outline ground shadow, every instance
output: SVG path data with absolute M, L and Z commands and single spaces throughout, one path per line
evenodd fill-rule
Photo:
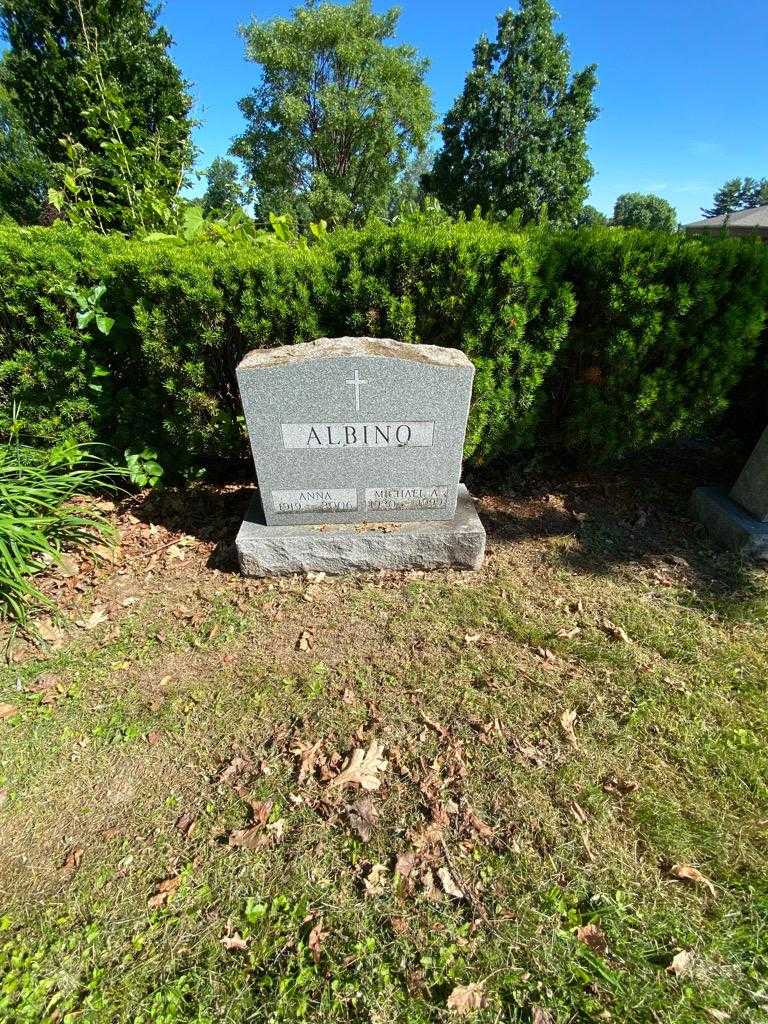
M 522 465 L 495 466 L 485 474 L 476 474 L 470 481 L 471 490 L 479 499 L 482 514 L 491 542 L 502 547 L 524 537 L 574 536 L 577 542 L 552 552 L 571 571 L 596 576 L 613 574 L 619 567 L 641 563 L 648 566 L 669 565 L 682 572 L 689 587 L 702 599 L 713 601 L 722 613 L 736 615 L 764 597 L 750 564 L 714 543 L 692 514 L 691 497 L 696 486 L 714 485 L 729 489 L 748 454 L 737 441 L 713 441 L 703 438 L 657 449 L 600 467 L 588 469 L 549 464 L 529 473 Z
M 549 462 L 536 465 L 512 461 L 466 475 L 470 490 L 478 499 L 479 509 L 492 546 L 505 546 L 527 538 L 575 537 L 577 542 L 552 551 L 568 570 L 593 576 L 609 575 L 623 565 L 664 563 L 683 570 L 689 587 L 701 597 L 713 600 L 724 613 L 736 614 L 761 595 L 751 571 L 739 558 L 716 547 L 692 515 L 691 496 L 695 486 L 715 484 L 728 488 L 748 454 L 737 443 L 701 440 L 660 448 L 601 467 L 582 468 Z M 206 484 L 156 490 L 132 503 L 131 511 L 144 522 L 160 524 L 172 531 L 189 534 L 214 546 L 207 567 L 233 573 L 238 569 L 234 545 L 236 534 L 257 489 L 245 481 L 221 486 Z

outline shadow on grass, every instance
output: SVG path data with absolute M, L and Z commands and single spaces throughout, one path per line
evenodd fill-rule
M 692 514 L 691 495 L 696 486 L 714 484 L 728 489 L 747 455 L 734 444 L 691 442 L 648 452 L 605 466 L 587 470 L 550 465 L 528 474 L 511 464 L 470 480 L 471 490 L 480 498 L 481 512 L 491 543 L 502 548 L 523 538 L 575 537 L 577 543 L 552 547 L 551 556 L 573 573 L 607 577 L 622 568 L 640 564 L 651 569 L 674 570 L 699 603 L 704 602 L 719 614 L 732 618 L 766 607 L 766 594 L 749 563 L 715 545 Z
M 468 474 L 469 489 L 479 498 L 479 510 L 492 545 L 503 547 L 528 538 L 576 537 L 577 543 L 552 548 L 551 555 L 572 573 L 605 577 L 628 565 L 671 566 L 683 574 L 685 585 L 721 615 L 738 616 L 766 598 L 749 566 L 733 554 L 717 549 L 691 514 L 691 496 L 696 485 L 715 484 L 728 488 L 747 454 L 731 443 L 691 442 L 653 451 L 604 466 L 585 469 L 546 463 L 531 473 L 519 462 Z M 169 530 L 190 534 L 214 546 L 207 567 L 226 572 L 239 571 L 233 542 L 255 492 L 253 485 L 235 483 L 223 486 L 197 484 L 184 489 L 162 489 L 151 493 L 131 508 L 142 521 L 160 523 Z

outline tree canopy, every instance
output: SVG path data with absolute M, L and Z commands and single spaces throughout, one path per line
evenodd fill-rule
M 613 224 L 617 226 L 661 231 L 671 233 L 676 231 L 678 223 L 677 212 L 666 199 L 652 194 L 627 193 L 618 197 L 614 206 Z
M 290 17 L 253 22 L 243 29 L 247 58 L 261 66 L 262 83 L 239 104 L 248 124 L 244 133 L 236 139 L 231 151 L 245 162 L 259 214 L 292 213 L 298 221 L 319 220 L 360 223 L 370 214 L 384 212 L 396 181 L 414 152 L 424 151 L 433 120 L 430 90 L 423 80 L 429 63 L 419 57 L 412 46 L 387 44 L 395 35 L 399 12 L 395 7 L 380 15 L 373 12 L 370 0 L 353 0 L 347 5 L 309 1 Z
M 470 213 L 476 208 L 506 216 L 519 209 L 525 218 L 538 218 L 546 208 L 549 219 L 573 224 L 586 199 L 593 170 L 587 157 L 586 128 L 598 113 L 591 99 L 597 82 L 594 64 L 571 76 L 570 60 L 565 36 L 554 31 L 555 12 L 547 0 L 520 0 L 519 12 L 510 10 L 500 15 L 495 43 L 483 35 L 475 46 L 473 64 L 460 95 L 445 118 L 442 128 L 443 148 L 436 159 L 429 187 L 449 211 Z
M 212 213 L 228 214 L 241 207 L 244 199 L 244 189 L 241 182 L 239 169 L 235 161 L 227 158 L 216 157 L 205 172 L 208 184 L 202 200 L 203 213 L 207 216 Z
M 38 222 L 45 203 L 51 168 L 27 132 L 3 82 L 3 65 L 0 63 L 0 212 L 22 224 L 34 224 Z
M 179 70 L 168 53 L 172 38 L 157 22 L 157 11 L 145 0 L 0 0 L 0 28 L 10 47 L 5 60 L 7 86 L 24 127 L 46 160 L 60 166 L 61 198 L 64 206 L 84 208 L 86 221 L 103 229 L 149 228 L 165 221 L 190 163 L 191 99 Z
M 764 205 L 768 205 L 768 178 L 758 179 L 748 177 L 732 179 L 726 182 L 715 194 L 713 198 L 713 206 L 709 209 L 702 209 L 703 217 L 710 218 L 744 209 L 751 209 Z

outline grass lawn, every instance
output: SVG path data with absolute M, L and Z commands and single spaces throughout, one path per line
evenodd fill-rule
M 765 569 L 748 569 L 709 546 L 687 511 L 690 486 L 728 473 L 729 459 L 687 449 L 600 473 L 520 477 L 507 489 L 475 487 L 489 535 L 489 560 L 480 572 L 247 581 L 232 570 L 230 544 L 248 495 L 235 488 L 130 500 L 114 511 L 121 546 L 99 565 L 77 559 L 45 583 L 68 617 L 63 629 L 44 620 L 45 650 L 19 644 L 0 681 L 0 1020 L 77 1022 L 448 1021 L 760 1022 L 768 1020 L 768 642 L 768 586 Z

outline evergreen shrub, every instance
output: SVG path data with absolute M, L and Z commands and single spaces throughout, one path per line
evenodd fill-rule
M 389 336 L 408 342 L 461 346 L 478 368 L 465 454 L 475 462 L 489 461 L 540 445 L 596 461 L 713 426 L 765 358 L 765 342 L 760 342 L 768 308 L 768 247 L 743 239 L 700 238 L 604 228 L 559 232 L 542 228 L 523 232 L 478 220 L 456 224 L 424 215 L 395 225 L 332 232 L 310 245 L 266 236 L 231 242 L 102 238 L 59 225 L 47 229 L 0 226 L 0 409 L 20 403 L 27 432 L 47 440 L 106 441 L 122 451 L 155 450 L 168 478 L 247 467 L 247 445 L 234 376 L 235 365 L 247 350 L 345 334 Z M 76 298 L 102 282 L 107 288 L 98 300 L 103 317 L 84 320 Z M 107 334 L 97 328 L 104 317 L 115 321 Z

